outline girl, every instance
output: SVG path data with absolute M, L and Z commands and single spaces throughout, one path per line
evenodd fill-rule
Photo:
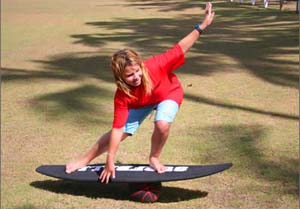
M 143 61 L 137 53 L 128 49 L 124 49 L 117 52 L 112 56 L 111 65 L 117 87 L 114 99 L 114 118 L 111 130 L 102 136 L 88 152 L 78 160 L 71 162 L 66 165 L 66 173 L 70 173 L 88 164 L 95 158 L 107 151 L 106 165 L 99 178 L 103 182 L 108 183 L 110 178 L 115 178 L 115 171 L 114 160 L 120 141 L 124 140 L 127 136 L 133 135 L 143 120 L 155 109 L 156 113 L 153 133 L 151 139 L 151 149 L 149 157 L 149 165 L 159 173 L 165 172 L 165 166 L 159 162 L 159 157 L 169 134 L 170 128 L 183 98 L 183 90 L 179 81 L 173 71 L 183 64 L 185 60 L 184 55 L 192 46 L 197 40 L 201 34 L 212 22 L 214 18 L 214 14 L 211 3 L 207 3 L 205 10 L 206 14 L 202 23 L 196 25 L 193 31 L 191 32 L 166 52 Z

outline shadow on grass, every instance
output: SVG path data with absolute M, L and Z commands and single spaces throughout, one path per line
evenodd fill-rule
M 106 119 L 111 116 L 113 111 L 111 98 L 113 97 L 113 93 L 103 88 L 91 84 L 89 85 L 84 85 L 61 92 L 51 93 L 40 96 L 35 98 L 30 101 L 32 108 L 39 113 L 44 113 L 47 120 L 53 120 L 57 121 L 61 118 L 67 119 L 68 118 L 79 123 L 85 124 L 89 123 L 93 124 L 109 124 L 110 122 Z
M 112 82 L 114 81 L 112 73 L 110 67 L 110 56 L 102 56 L 98 54 L 92 53 L 83 53 L 72 53 L 52 56 L 47 60 L 34 60 L 32 61 L 41 65 L 41 70 L 18 69 L 14 68 L 1 68 L 3 81 L 11 81 L 41 79 L 54 80 L 59 80 L 72 81 L 81 80 L 85 78 L 93 78 L 98 79 L 101 81 Z
M 297 195 L 299 191 L 298 156 L 292 156 L 288 157 L 272 150 L 272 148 L 267 149 L 260 146 L 264 143 L 265 136 L 267 135 L 268 129 L 260 125 L 222 125 L 218 126 L 209 127 L 204 130 L 209 139 L 207 139 L 213 148 L 205 154 L 201 155 L 199 160 L 203 160 L 210 162 L 229 160 L 235 165 L 231 170 L 238 173 L 242 179 L 244 176 L 253 180 L 258 179 L 276 183 L 276 192 Z M 220 150 L 222 150 L 222 154 L 219 154 Z M 266 190 L 271 191 L 271 187 Z M 290 139 L 281 139 L 284 140 L 292 140 Z M 267 188 L 262 188 L 260 189 L 264 190 Z
M 126 1 L 130 3 L 128 6 L 131 7 L 136 7 L 136 8 L 144 10 L 149 9 L 156 9 L 161 12 L 180 11 L 191 8 L 197 8 L 201 5 L 204 9 L 205 3 L 205 1 L 201 1 L 187 0 L 183 1 L 165 0 L 160 1 L 154 0 L 147 0 L 143 1 L 139 0 L 128 0 Z
M 124 183 L 112 183 L 108 184 L 94 183 L 87 183 L 73 182 L 61 180 L 48 180 L 44 181 L 36 181 L 31 183 L 30 185 L 36 188 L 57 193 L 68 194 L 78 196 L 83 196 L 94 199 L 100 198 L 104 198 L 118 200 L 128 200 L 130 195 L 128 188 L 128 184 Z M 174 202 L 187 201 L 193 199 L 202 198 L 206 197 L 208 193 L 206 192 L 175 187 L 163 187 L 161 192 L 161 196 L 158 202 L 165 203 L 170 203 Z
M 40 207 L 38 207 L 30 203 L 26 203 L 12 208 L 10 209 L 40 209 Z
M 236 104 L 232 104 L 205 97 L 201 96 L 196 96 L 189 94 L 185 94 L 185 98 L 188 100 L 191 100 L 195 102 L 199 102 L 199 103 L 228 109 L 239 110 L 252 113 L 258 114 L 275 117 L 281 118 L 283 119 L 294 120 L 298 121 L 300 116 L 287 114 L 276 112 L 268 111 L 264 110 L 260 110 L 255 108 L 243 106 Z
M 36 96 L 27 101 L 33 111 L 41 115 L 45 115 L 47 120 L 67 119 L 71 119 L 71 122 L 83 124 L 108 124 L 107 116 L 111 116 L 113 110 L 112 106 L 114 92 L 98 86 L 90 84 L 85 84 L 72 88 L 65 88 L 61 91 L 58 91 L 54 93 L 46 93 L 40 96 Z M 10 68 L 1 68 L 3 82 L 21 82 L 19 81 L 31 82 L 35 80 L 46 80 L 51 82 L 62 81 L 79 81 L 86 78 L 99 79 L 99 85 L 103 82 L 107 82 L 111 83 L 114 79 L 109 66 L 109 57 L 99 56 L 93 54 L 79 53 L 51 57 L 46 61 L 34 61 L 44 66 L 41 70 L 34 70 Z M 43 88 L 47 89 L 46 84 Z
M 177 72 L 181 74 L 193 74 L 204 75 L 231 70 L 232 64 L 224 64 L 217 58 L 221 54 L 237 61 L 241 69 L 249 72 L 259 78 L 272 84 L 298 88 L 298 60 L 277 59 L 283 56 L 298 55 L 298 20 L 295 16 L 287 12 L 281 13 L 276 10 L 257 9 L 233 4 L 216 2 L 215 7 L 217 16 L 213 24 L 206 33 L 192 49 L 183 70 Z M 103 21 L 85 22 L 86 25 L 96 28 L 100 32 L 83 34 L 70 34 L 74 44 L 80 44 L 92 47 L 101 48 L 102 53 L 108 50 L 111 43 L 119 42 L 128 47 L 136 49 L 145 57 L 162 52 L 178 41 L 185 35 L 190 32 L 193 27 L 182 27 L 197 22 L 203 15 L 186 15 L 176 19 L 164 18 L 150 18 L 130 19 L 122 18 L 109 21 Z M 114 82 L 109 67 L 109 54 L 102 56 L 87 52 L 81 52 L 51 56 L 48 60 L 33 60 L 37 63 L 43 64 L 43 68 L 51 72 L 46 72 L 44 77 L 55 78 L 55 74 L 67 75 L 73 79 L 79 79 L 83 76 L 95 78 L 110 82 Z M 158 5 L 162 4 L 175 10 L 199 7 L 191 0 L 169 4 L 163 1 L 147 1 L 144 5 L 151 4 Z M 23 78 L 16 71 L 3 76 L 3 80 Z M 37 75 L 29 70 L 26 77 L 30 77 L 32 72 L 33 76 Z M 129 31 L 119 31 L 120 27 Z M 200 5 L 206 3 L 201 1 Z
M 282 14 L 276 10 L 257 9 L 228 3 L 215 3 L 217 16 L 213 26 L 208 29 L 207 34 L 200 38 L 201 45 L 196 44 L 192 49 L 193 57 L 189 57 L 183 69 L 177 72 L 181 74 L 188 74 L 209 75 L 215 72 L 222 72 L 231 70 L 232 64 L 225 65 L 217 59 L 220 54 L 237 61 L 242 69 L 247 71 L 258 78 L 276 85 L 298 88 L 298 62 L 296 55 L 295 60 L 289 60 L 279 59 L 279 57 L 299 54 L 297 50 L 298 38 L 298 21 L 295 15 L 286 12 Z M 110 31 L 110 34 L 99 33 L 89 34 L 78 34 L 70 36 L 75 39 L 74 43 L 92 46 L 100 46 L 104 43 L 119 41 L 137 49 L 144 54 L 149 55 L 161 52 L 166 49 L 166 45 L 171 45 L 176 43 L 183 36 L 192 30 L 181 26 L 190 25 L 194 22 L 199 21 L 199 16 L 191 15 L 175 20 L 167 18 L 127 19 L 123 18 L 112 22 L 86 22 L 87 25 Z M 190 1 L 184 1 L 180 4 L 185 6 L 179 6 L 179 3 L 168 4 L 162 1 L 147 1 L 144 5 L 145 9 L 149 4 L 157 6 L 162 4 L 171 8 L 176 5 L 177 9 L 192 8 L 196 6 Z M 118 32 L 118 28 L 130 29 L 130 32 Z
M 216 18 L 213 24 L 195 45 L 187 56 L 186 64 L 176 73 L 193 75 L 206 76 L 221 72 L 233 72 L 237 70 L 245 71 L 259 79 L 272 84 L 292 88 L 298 88 L 299 78 L 298 65 L 299 61 L 298 52 L 298 20 L 295 15 L 287 12 L 281 13 L 277 10 L 269 9 L 259 9 L 255 7 L 248 7 L 222 2 L 216 2 L 214 6 L 216 13 Z M 145 57 L 162 52 L 174 44 L 192 30 L 194 24 L 204 15 L 182 15 L 175 19 L 167 18 L 148 18 L 132 19 L 124 17 L 108 21 L 98 21 L 86 22 L 85 25 L 95 28 L 96 33 L 78 34 L 70 34 L 74 44 L 80 44 L 92 47 L 101 48 L 101 54 L 111 51 L 108 47 L 117 42 L 137 50 Z M 42 71 L 37 71 L 22 69 L 14 69 L 4 68 L 2 75 L 3 82 L 36 79 L 70 80 L 74 81 L 86 78 L 92 78 L 107 82 L 113 83 L 113 78 L 109 66 L 109 57 L 90 52 L 73 53 L 50 56 L 48 60 L 31 60 L 42 65 Z M 144 2 L 131 0 L 133 6 L 146 8 L 150 6 L 158 10 L 168 11 L 181 10 L 203 6 L 205 2 L 196 3 L 190 0 L 182 1 L 149 1 Z M 91 110 L 97 107 L 81 105 L 82 109 L 61 99 L 65 95 L 69 96 L 70 90 L 64 90 L 55 94 L 38 97 L 32 100 L 44 102 L 55 102 L 60 104 L 60 109 L 53 109 L 52 115 L 59 115 L 61 111 L 70 107 L 79 111 Z M 295 120 L 296 116 L 270 112 L 266 110 L 257 110 L 253 108 L 225 104 L 224 102 L 212 103 L 208 102 L 208 104 L 237 109 Z M 72 101 L 78 101 L 80 95 L 72 94 Z M 230 61 L 234 60 L 234 63 L 223 63 L 226 58 Z M 296 59 L 288 59 L 294 55 Z

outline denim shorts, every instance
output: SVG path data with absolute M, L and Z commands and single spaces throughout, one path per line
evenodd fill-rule
M 175 101 L 171 100 L 165 100 L 157 104 L 148 106 L 142 108 L 134 109 L 130 109 L 127 121 L 124 127 L 124 132 L 130 135 L 133 135 L 136 131 L 145 118 L 154 110 L 156 110 L 154 121 L 165 121 L 169 123 L 172 123 L 178 111 L 179 107 L 179 106 Z

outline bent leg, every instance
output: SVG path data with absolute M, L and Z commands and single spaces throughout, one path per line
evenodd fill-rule
M 159 173 L 161 173 L 165 172 L 166 169 L 164 165 L 160 163 L 159 158 L 163 148 L 166 142 L 168 137 L 171 124 L 165 121 L 156 121 L 155 124 L 154 130 L 151 139 L 151 149 L 149 158 L 150 166 L 154 169 Z
M 151 140 L 151 150 L 149 158 L 150 164 L 151 167 L 155 169 L 158 173 L 163 173 L 166 169 L 164 165 L 160 163 L 159 159 L 160 155 L 169 135 L 170 130 L 172 122 L 173 122 L 178 111 L 179 106 L 178 105 L 175 101 L 171 100 L 165 100 L 157 105 L 157 110 L 155 118 L 155 125 Z
M 111 134 L 111 131 L 109 131 L 99 138 L 97 142 L 93 145 L 87 153 L 80 158 L 67 164 L 66 167 L 66 173 L 70 173 L 75 171 L 76 170 L 85 166 L 89 163 L 94 159 L 100 155 L 107 151 Z M 122 141 L 123 140 L 128 136 L 125 132 L 122 137 Z

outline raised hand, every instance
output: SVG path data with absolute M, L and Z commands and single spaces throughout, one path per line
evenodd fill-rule
M 212 21 L 213 23 L 215 13 L 212 9 L 212 4 L 211 2 L 207 2 L 206 4 L 205 13 L 206 14 L 204 19 L 201 24 L 201 28 L 204 30 L 207 26 L 211 25 Z

